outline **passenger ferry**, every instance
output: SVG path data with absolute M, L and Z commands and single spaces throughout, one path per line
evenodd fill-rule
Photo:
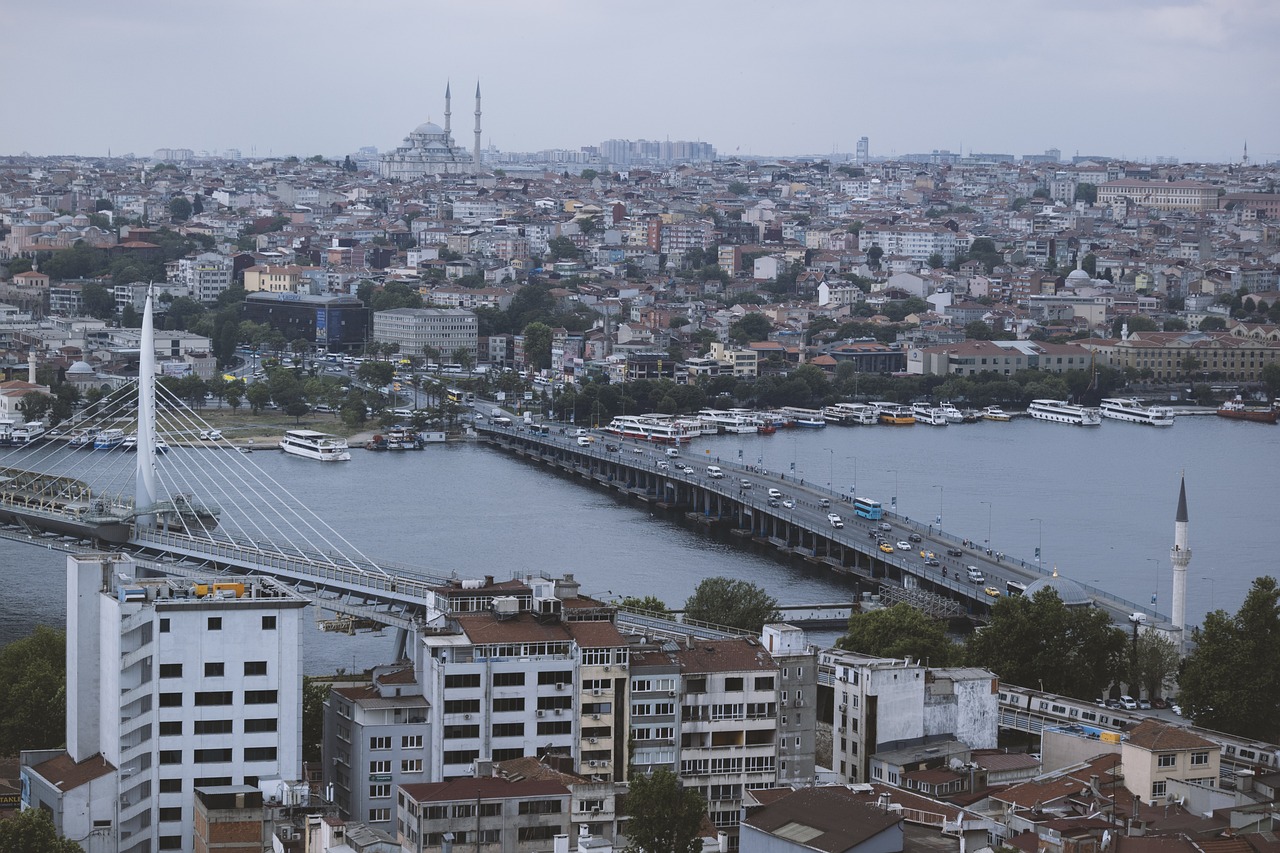
M 911 407 L 885 401 L 870 403 L 876 409 L 879 422 L 892 425 L 911 425 L 915 423 L 915 417 Z
M 783 407 L 782 412 L 793 420 L 795 426 L 802 428 L 825 428 L 827 422 L 821 410 L 796 407 Z
M 19 445 L 32 444 L 43 438 L 47 430 L 45 424 L 40 421 L 31 421 L 12 428 L 10 434 L 12 443 Z
M 1101 424 L 1101 412 L 1099 408 L 1076 405 L 1068 402 L 1048 399 L 1033 400 L 1027 411 L 1033 418 L 1060 423 L 1088 426 L 1094 426 Z
M 876 409 L 870 405 L 855 403 L 838 403 L 833 406 L 844 414 L 844 423 L 850 423 L 862 425 L 875 425 L 878 421 L 878 415 Z
M 1011 420 L 1011 416 L 998 406 L 988 406 L 982 412 L 982 419 L 987 420 L 1001 422 L 1007 422 Z
M 948 421 L 940 408 L 932 407 L 926 404 L 916 404 L 912 406 L 912 413 L 916 422 L 928 425 L 937 425 L 944 426 L 948 425 Z
M 280 449 L 286 453 L 325 462 L 348 461 L 352 458 L 345 439 L 316 431 L 299 429 L 286 431 L 280 443 Z
M 94 450 L 110 450 L 118 448 L 124 443 L 125 435 L 123 430 L 118 428 L 110 428 L 99 431 L 93 439 L 92 446 Z
M 82 448 L 91 447 L 93 443 L 94 434 L 88 430 L 84 429 L 78 429 L 69 434 L 67 440 L 68 445 L 75 448 Z
M 1157 406 L 1146 406 L 1136 399 L 1128 398 L 1106 398 L 1101 401 L 1101 414 L 1108 418 L 1156 426 L 1172 426 L 1174 421 L 1174 412 L 1169 408 Z
M 650 441 L 657 443 L 682 444 L 693 440 L 701 434 L 700 426 L 690 421 L 673 419 L 668 416 L 659 414 L 647 414 L 632 416 L 617 416 L 603 429 L 607 432 L 627 438 Z
M 950 402 L 943 402 L 938 408 L 941 413 L 949 424 L 959 423 L 963 423 L 965 419 L 964 413 Z
M 703 409 L 698 412 L 696 419 L 704 426 L 712 427 L 710 434 L 724 433 L 735 434 L 757 433 L 759 422 L 753 417 L 743 412 L 724 411 L 712 409 Z M 707 434 L 705 428 L 702 433 Z

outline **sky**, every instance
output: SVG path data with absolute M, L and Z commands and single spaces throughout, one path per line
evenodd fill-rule
M 452 83 L 454 138 L 471 147 L 475 84 L 483 88 L 483 141 L 508 152 L 581 147 L 612 138 L 710 141 L 722 154 L 788 155 L 851 152 L 865 134 L 873 157 L 943 149 L 960 152 L 1102 154 L 1139 160 L 1164 156 L 1203 162 L 1238 161 L 1247 142 L 1252 160 L 1280 160 L 1280 3 L 1275 0 L 799 0 L 659 0 L 626 4 L 604 0 L 473 0 L 446 4 L 429 0 L 150 0 L 37 3 L 0 0 L 0 21 L 11 46 L 0 54 L 0 154 L 151 154 L 156 148 L 240 149 L 245 156 L 340 156 L 367 145 L 391 150 L 420 122 L 443 122 L 445 84 Z

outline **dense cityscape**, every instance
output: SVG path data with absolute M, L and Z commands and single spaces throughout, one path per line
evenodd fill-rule
M 873 403 L 925 419 L 944 409 L 1083 419 L 1105 399 L 1154 418 L 1150 405 L 1273 423 L 1280 390 L 1280 164 L 1241 152 L 1235 163 L 1140 162 L 1102 154 L 949 152 L 883 156 L 864 135 L 847 155 L 739 158 L 700 141 L 608 139 L 582 148 L 515 153 L 482 144 L 482 92 L 474 89 L 474 130 L 453 127 L 452 87 L 444 87 L 443 124 L 418 123 L 398 148 L 274 157 L 167 147 L 146 156 L 0 156 L 0 442 L 66 446 L 83 418 L 147 397 L 141 377 L 203 412 L 212 427 L 183 447 L 260 446 L 301 424 L 376 450 L 393 428 L 457 442 L 546 423 L 590 452 L 597 436 L 659 439 L 609 426 L 648 418 L 646 429 L 671 429 L 702 412 L 784 412 L 836 422 Z M 270 574 L 153 577 L 150 553 L 70 548 L 65 635 L 43 630 L 0 651 L 4 706 L 0 828 L 29 819 L 86 850 L 509 851 L 690 853 L 1014 849 L 1028 853 L 1273 851 L 1280 768 L 1280 618 L 1274 579 L 1258 578 L 1238 613 L 1215 610 L 1199 628 L 1184 624 L 1175 588 L 1173 621 L 1116 620 L 1066 577 L 987 589 L 988 603 L 940 618 L 910 604 L 858 606 L 835 647 L 816 647 L 763 589 L 736 580 L 711 578 L 687 601 L 603 598 L 573 579 L 480 577 L 421 584 L 426 617 L 401 624 L 399 652 L 368 672 L 302 679 L 300 623 L 323 596 Z M 877 508 L 825 503 L 831 528 L 854 528 L 868 550 L 915 552 L 939 565 L 916 530 Z M 1169 518 L 1174 575 L 1190 561 L 1186 492 Z M 146 444 L 141 416 L 120 434 Z

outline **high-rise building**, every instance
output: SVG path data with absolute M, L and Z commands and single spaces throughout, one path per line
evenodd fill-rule
M 858 140 L 856 149 L 855 162 L 859 165 L 866 165 L 869 161 L 869 137 L 863 136 Z
M 68 556 L 66 749 L 29 751 L 22 753 L 23 807 L 50 809 L 59 832 L 69 838 L 104 838 L 107 846 L 89 848 L 125 851 L 192 850 L 197 789 L 216 796 L 235 785 L 256 788 L 263 779 L 301 779 L 301 691 L 300 616 L 309 600 L 271 579 L 258 577 L 197 583 L 184 579 L 136 578 L 132 558 L 119 554 L 76 554 Z

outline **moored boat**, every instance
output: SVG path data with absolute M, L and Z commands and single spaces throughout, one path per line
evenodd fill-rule
M 348 461 L 351 457 L 346 439 L 312 430 L 287 430 L 279 443 L 281 450 L 289 454 L 325 462 Z
M 13 444 L 21 445 L 34 443 L 43 438 L 47 430 L 45 424 L 41 421 L 31 421 L 12 428 L 11 433 L 11 439 Z
M 981 414 L 982 418 L 986 420 L 1001 422 L 1006 422 L 1011 420 L 1011 416 L 998 406 L 989 406 L 984 408 Z
M 621 437 L 667 444 L 684 444 L 701 435 L 700 425 L 690 421 L 674 419 L 669 416 L 657 414 L 616 416 L 604 430 Z
M 1280 412 L 1276 408 L 1254 407 L 1246 406 L 1241 398 L 1237 396 L 1236 400 L 1225 402 L 1217 411 L 1218 416 L 1230 419 L 1275 424 L 1280 418 Z
M 965 418 L 964 413 L 950 402 L 943 402 L 939 407 L 939 409 L 948 423 L 952 424 L 965 422 Z
M 1086 426 L 1094 426 L 1101 424 L 1101 412 L 1098 408 L 1078 405 L 1063 401 L 1047 399 L 1033 400 L 1027 411 L 1033 418 L 1052 422 Z
M 94 450 L 110 450 L 118 448 L 124 443 L 125 435 L 122 429 L 116 428 L 109 428 L 100 431 L 95 435 L 92 441 L 92 446 Z
M 912 406 L 912 413 L 916 422 L 928 425 L 945 426 L 949 423 L 945 416 L 940 408 L 932 407 L 927 404 L 916 404 Z
M 1100 407 L 1102 416 L 1111 419 L 1156 426 L 1171 426 L 1174 421 L 1173 411 L 1165 407 L 1145 405 L 1133 398 L 1106 398 L 1101 401 Z
M 915 417 L 911 407 L 888 402 L 875 402 L 870 404 L 876 408 L 878 418 L 881 423 L 892 425 L 911 425 L 915 423 Z

